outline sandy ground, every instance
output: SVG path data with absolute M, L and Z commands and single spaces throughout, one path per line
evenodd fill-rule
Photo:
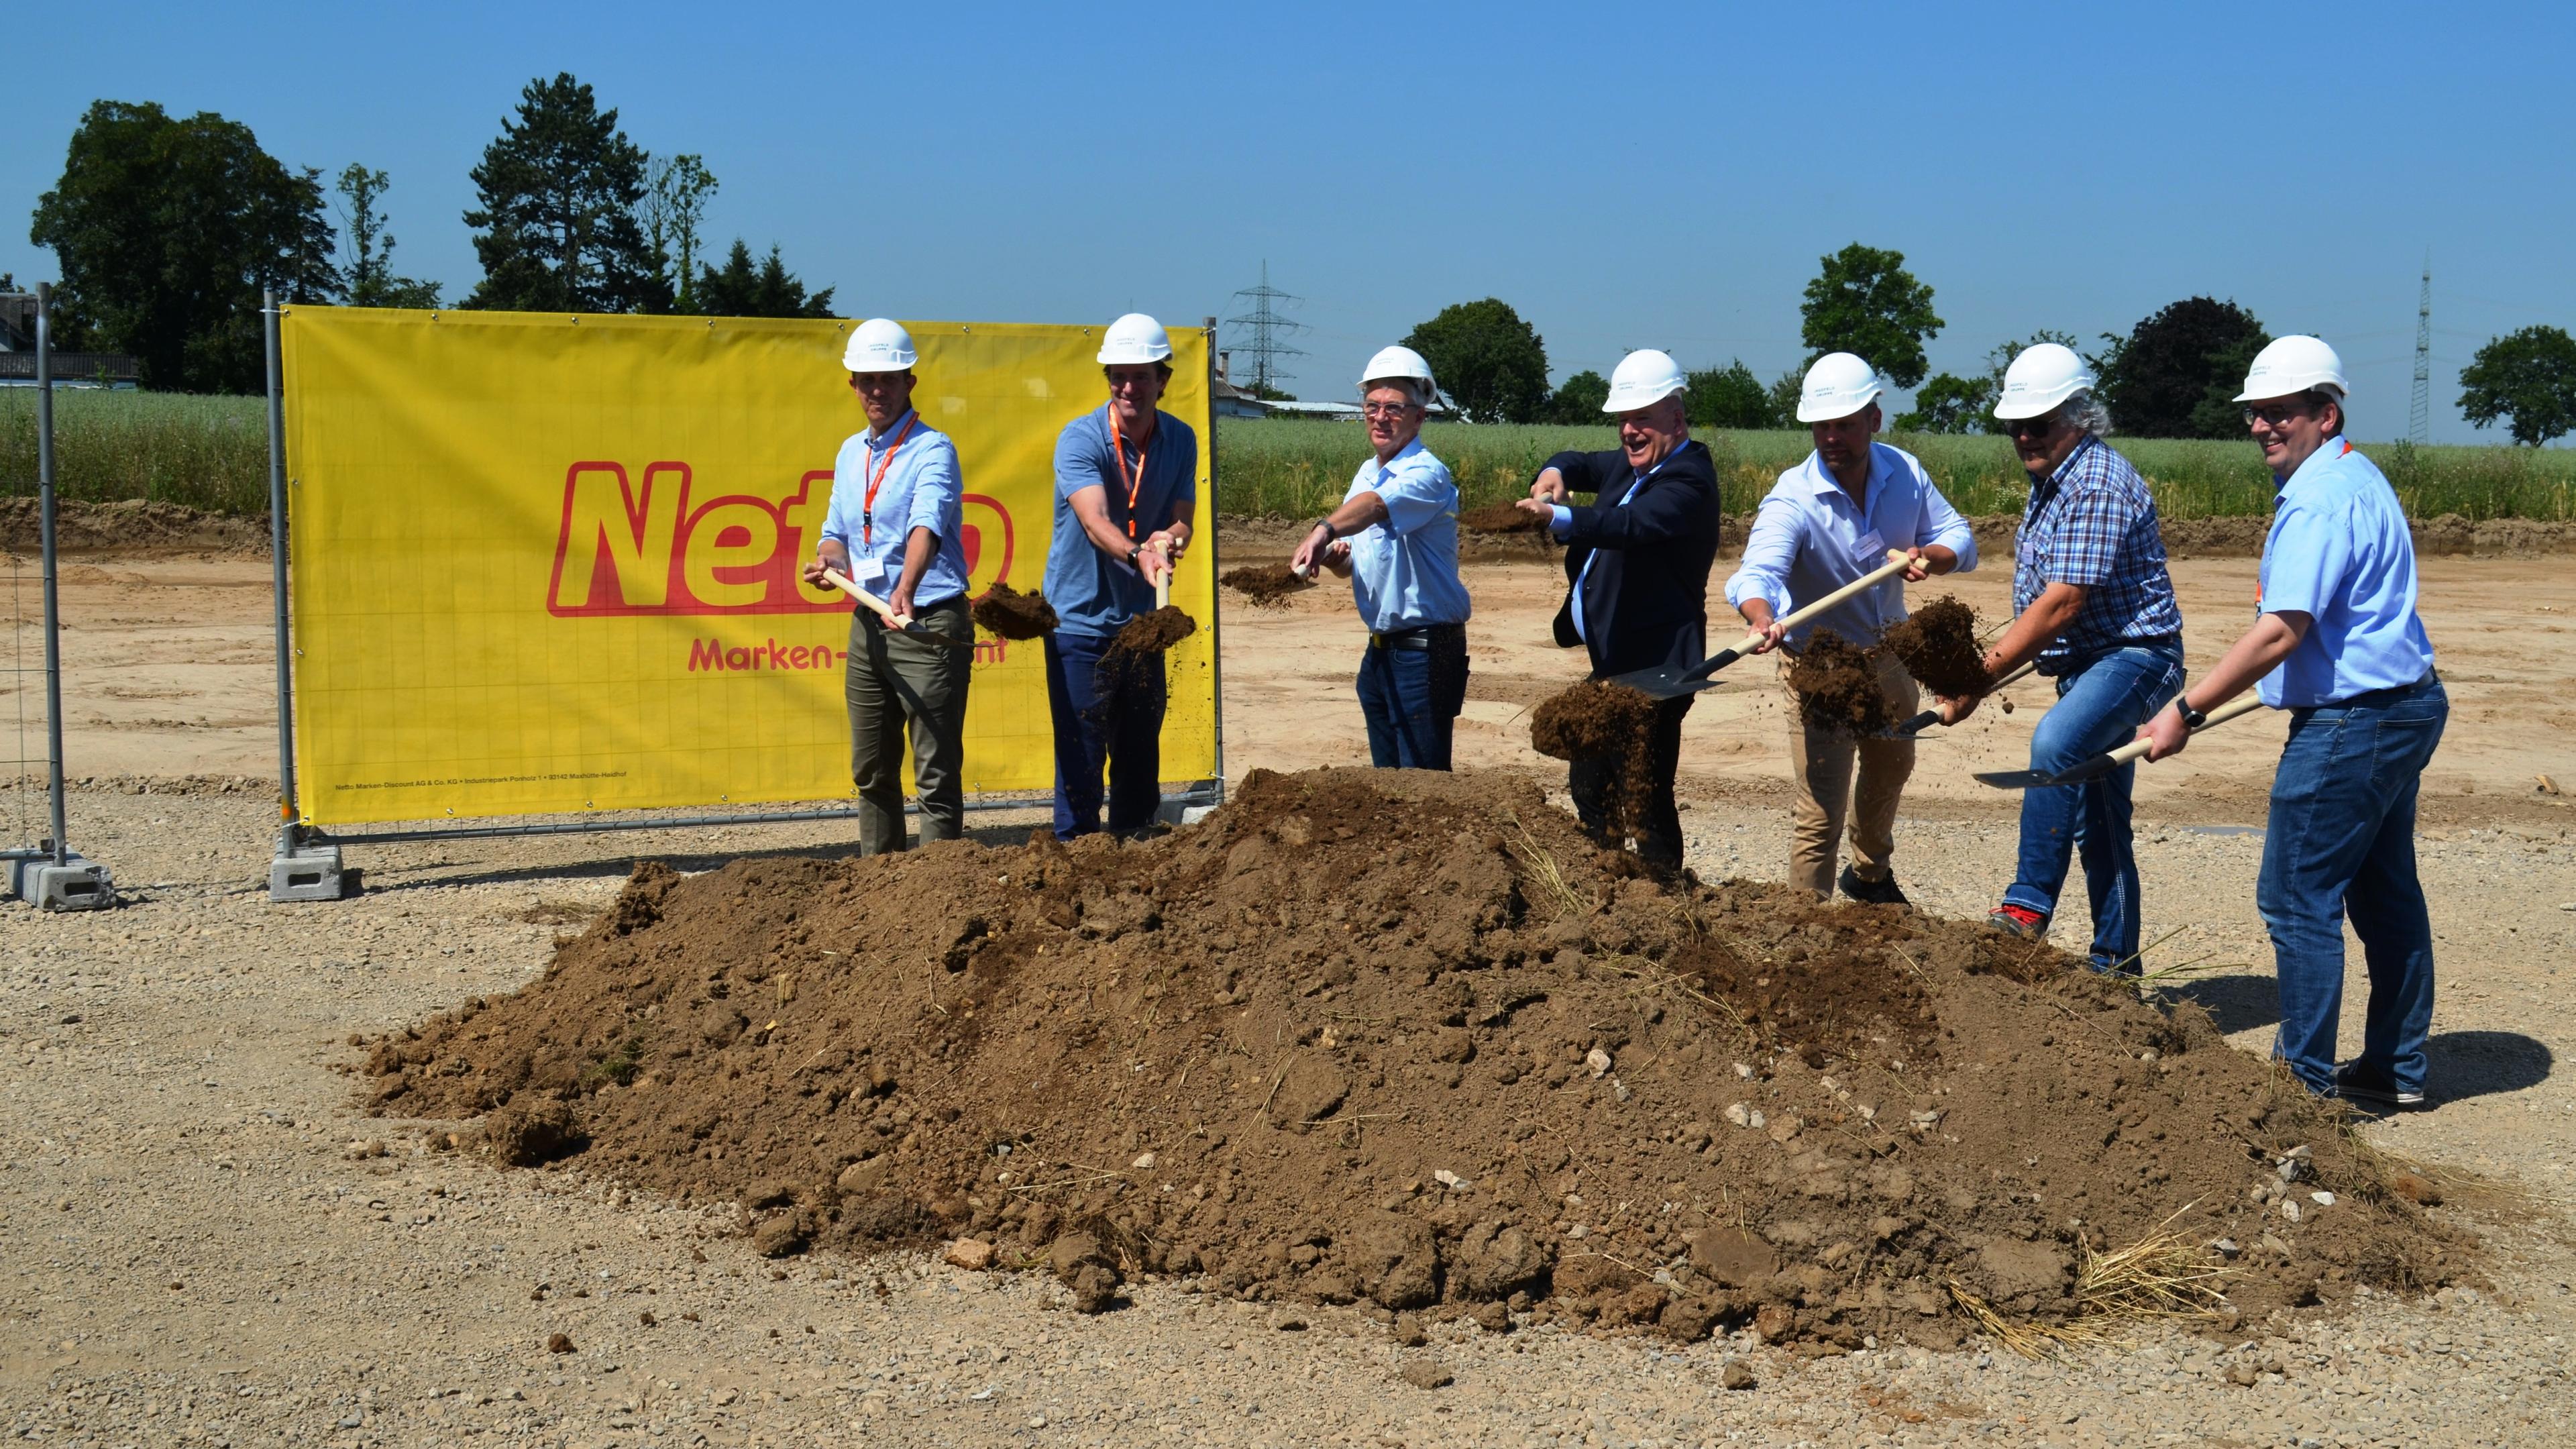
M 0 1432 L 32 1440 L 110 1444 L 1356 1443 L 1361 1444 L 2568 1444 L 2576 1265 L 2561 1216 L 2576 1139 L 2576 1092 L 2555 1064 L 2576 1045 L 2576 854 L 2567 802 L 2536 783 L 2576 779 L 2566 624 L 2576 591 L 2551 560 L 2427 559 L 2425 604 L 2456 710 L 2429 779 L 2422 850 L 2445 974 L 2434 1034 L 2436 1110 L 2369 1128 L 2383 1146 L 2505 1190 L 2458 1195 L 2498 1255 L 2491 1285 L 2221 1341 L 2157 1329 L 2059 1365 L 1892 1345 L 1809 1363 L 1737 1339 L 1690 1347 L 1457 1327 L 1410 1351 L 1354 1312 L 1283 1315 L 1147 1284 L 1133 1309 L 1090 1321 L 1056 1309 L 1050 1286 L 959 1273 L 919 1260 L 762 1262 L 715 1215 L 683 1211 L 568 1172 L 501 1172 L 473 1155 L 432 1151 L 429 1125 L 367 1120 L 354 1111 L 347 1039 L 522 983 L 542 968 L 553 935 L 601 908 L 639 854 L 698 869 L 748 851 L 846 851 L 845 830 L 794 826 L 364 849 L 369 895 L 333 906 L 271 906 L 263 892 L 271 803 L 274 752 L 265 560 L 84 558 L 64 577 L 69 741 L 74 842 L 114 868 L 131 906 L 62 918 L 0 907 Z M 2188 987 L 2247 1050 L 2269 1039 L 2270 959 L 2250 899 L 2276 721 L 2252 719 L 2143 776 L 2139 819 L 2154 965 L 2201 961 Z M 1229 606 L 1223 622 L 1229 773 L 1364 759 L 1347 673 L 1359 643 L 1342 590 L 1316 589 L 1279 614 Z M 1690 718 L 1684 791 L 1691 863 L 1706 875 L 1780 876 L 1786 847 L 1783 708 L 1766 663 L 1748 662 Z M 1925 745 L 1900 832 L 1900 876 L 1926 910 L 1981 914 L 2010 871 L 2013 803 L 1965 777 L 2017 758 L 2044 695 L 2026 684 L 2023 707 Z M 1579 672 L 1544 636 L 1561 584 L 1549 567 L 1473 565 L 1475 680 L 1460 742 L 1466 762 L 1558 772 L 1527 751 L 1522 710 Z M 2222 646 L 2251 604 L 2250 559 L 2178 564 L 2196 666 Z M 32 793 L 0 790 L 0 825 L 17 841 L 42 808 Z M 2002 569 L 1957 580 L 1961 597 L 1993 612 L 2008 581 Z M 1427 1390 L 1397 1372 L 1426 1357 L 1456 1380 Z M 21 693 L 0 701 L 0 754 L 10 750 Z M 983 817 L 989 839 L 1025 833 L 1027 818 Z M 1229 564 L 1267 557 L 1257 536 L 1228 544 Z M 1758 1386 L 1718 1387 L 1739 1360 Z

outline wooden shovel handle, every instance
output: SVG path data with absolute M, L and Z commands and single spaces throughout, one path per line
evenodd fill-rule
M 1158 542 L 1148 546 L 1161 561 L 1162 566 L 1154 581 L 1157 610 L 1169 606 L 1173 565 L 1161 544 Z
M 895 615 L 887 602 L 858 586 L 854 581 L 837 571 L 826 568 L 824 575 L 826 581 L 849 595 L 887 622 L 899 628 L 908 620 Z
M 2194 736 L 2218 725 L 2265 707 L 2257 694 L 2250 691 L 2209 711 L 2202 726 L 2189 732 Z M 2109 751 L 2109 758 L 2115 763 L 2125 763 L 2143 757 L 2150 743 L 2140 737 Z
M 1912 565 L 1912 561 L 1904 551 L 1891 549 L 1886 553 L 1889 563 L 1774 622 L 1785 631 L 1815 617 L 1899 574 Z M 1737 647 L 1739 654 L 1762 642 L 1765 631 L 1755 630 Z

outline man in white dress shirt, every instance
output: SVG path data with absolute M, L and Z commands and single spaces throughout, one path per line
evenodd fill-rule
M 1755 653 L 1780 647 L 1794 657 L 1821 628 L 1864 648 L 1875 645 L 1888 627 L 1907 617 L 1902 582 L 1891 579 L 1794 629 L 1783 631 L 1776 619 L 1882 566 L 1891 548 L 1913 559 L 1904 581 L 1976 566 L 1974 533 L 1909 453 L 1872 440 L 1881 422 L 1881 379 L 1864 359 L 1838 351 L 1817 360 L 1806 376 L 1796 417 L 1810 426 L 1815 449 L 1800 465 L 1783 473 L 1760 507 L 1738 571 L 1727 581 L 1726 594 L 1750 627 L 1767 635 Z M 1845 895 L 1868 903 L 1905 904 L 1892 870 L 1893 827 L 1901 792 L 1915 761 L 1912 739 L 1868 738 L 1810 726 L 1792 710 L 1789 735 L 1796 787 L 1789 880 L 1826 897 L 1835 889 L 1838 840 L 1848 815 L 1854 857 L 1837 882 Z M 1894 713 L 1908 717 L 1918 710 L 1919 693 L 1899 662 L 1882 655 L 1879 680 Z

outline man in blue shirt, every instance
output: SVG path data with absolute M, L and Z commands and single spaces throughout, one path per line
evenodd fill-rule
M 2041 342 L 2015 356 L 1995 408 L 2032 483 L 2017 541 L 2013 622 L 1983 659 L 1991 679 L 2035 657 L 2039 674 L 2055 679 L 2059 699 L 2033 729 L 2031 768 L 2055 772 L 2122 743 L 2181 687 L 2184 676 L 2180 618 L 2152 499 L 2136 469 L 2103 441 L 2111 420 L 2093 395 L 2096 378 L 2069 348 Z M 2084 784 L 2027 790 L 2023 795 L 2017 877 L 1989 918 L 1992 929 L 2034 939 L 2047 933 L 2074 852 L 2082 856 L 2094 926 L 2090 960 L 2095 970 L 2137 973 L 2140 939 L 2139 880 L 2130 836 L 2133 764 Z M 1974 699 L 1941 701 L 1945 719 L 1955 722 L 1975 709 Z
M 1409 347 L 1385 347 L 1371 359 L 1362 382 L 1363 410 L 1374 457 L 1361 465 L 1340 507 L 1312 526 L 1291 558 L 1292 570 L 1310 576 L 1319 562 L 1352 579 L 1355 604 L 1370 636 L 1356 681 L 1375 767 L 1450 770 L 1454 723 L 1463 706 L 1468 669 L 1464 624 L 1470 614 L 1469 597 L 1459 576 L 1457 554 L 1458 492 L 1445 465 L 1422 446 L 1418 436 L 1436 387 L 1428 363 Z
M 1065 425 L 1055 451 L 1055 502 L 1043 594 L 1060 623 L 1044 644 L 1056 763 L 1053 830 L 1060 841 L 1100 830 L 1105 770 L 1109 831 L 1131 835 L 1150 828 L 1160 801 L 1159 740 L 1168 697 L 1160 657 L 1123 661 L 1110 679 L 1100 666 L 1113 638 L 1133 618 L 1154 608 L 1154 581 L 1172 568 L 1190 544 L 1198 447 L 1193 429 L 1157 406 L 1172 373 L 1169 334 L 1150 316 L 1129 313 L 1110 325 L 1097 356 L 1107 378 L 1109 402 Z
M 1721 531 L 1717 479 L 1710 451 L 1689 438 L 1684 376 L 1673 358 L 1657 349 L 1630 352 L 1614 369 L 1603 410 L 1618 421 L 1620 448 L 1596 452 L 1562 451 L 1544 464 L 1519 507 L 1548 521 L 1553 536 L 1567 543 L 1568 596 L 1552 624 L 1560 647 L 1584 646 L 1595 678 L 1663 665 L 1689 667 L 1705 659 L 1706 585 Z M 1568 788 L 1582 823 L 1598 842 L 1615 850 L 1631 835 L 1642 859 L 1677 870 L 1685 852 L 1674 792 L 1682 726 L 1694 696 L 1656 701 L 1643 759 L 1596 758 L 1571 762 Z M 1595 496 L 1591 505 L 1570 502 L 1578 492 Z
M 2346 382 L 2336 354 L 2318 338 L 2290 335 L 2258 353 L 2238 401 L 2280 489 L 2260 568 L 2256 621 L 2207 675 L 2143 728 L 2151 760 L 2182 751 L 2200 717 L 2257 681 L 2263 703 L 2292 713 L 2273 789 L 2256 896 L 2275 949 L 2281 1012 L 2274 1051 L 2311 1091 L 2401 1108 L 2422 1106 L 2435 977 L 2429 915 L 2415 864 L 2413 832 L 2421 775 L 2444 731 L 2449 706 L 2420 617 L 2413 542 L 2400 502 L 2379 470 L 2344 439 Z M 2364 949 L 2370 986 L 2363 1049 L 2340 1068 L 2334 1060 L 2345 969 L 2343 924 L 2347 916 Z
M 1750 627 L 1766 636 L 1754 652 L 1799 653 L 1819 627 L 1864 648 L 1878 643 L 1887 627 L 1907 617 L 1902 582 L 1891 579 L 1785 634 L 1775 619 L 1879 569 L 1892 547 L 1914 560 L 1903 581 L 1976 567 L 1974 531 L 1939 492 L 1914 456 L 1872 439 L 1881 422 L 1881 378 L 1864 359 L 1839 351 L 1818 359 L 1805 378 L 1796 416 L 1810 425 L 1815 449 L 1802 464 L 1781 474 L 1761 506 L 1726 594 Z M 1856 739 L 1849 731 L 1815 728 L 1793 711 L 1790 721 L 1794 800 L 1790 882 L 1827 897 L 1835 888 L 1864 903 L 1905 904 L 1892 873 L 1893 829 L 1902 790 L 1916 759 L 1913 739 Z M 1878 680 L 1894 714 L 1911 717 L 1919 707 L 1919 690 L 1898 660 L 1882 655 Z M 1837 841 L 1849 812 L 1854 860 L 1835 880 Z M 1857 808 L 1851 809 L 1857 757 Z
M 854 330 L 843 361 L 870 426 L 844 442 L 836 460 L 832 495 L 815 558 L 803 570 L 806 583 L 820 586 L 826 569 L 841 572 L 902 616 L 954 641 L 971 640 L 962 544 L 960 471 L 952 441 L 926 425 L 911 405 L 916 355 L 908 332 L 890 319 L 870 319 Z M 860 801 L 860 846 L 862 855 L 904 850 L 906 838 L 900 771 L 907 723 L 915 762 L 923 843 L 960 837 L 963 824 L 963 736 L 972 650 L 889 630 L 873 610 L 859 606 L 853 614 L 845 673 L 845 701 L 852 732 L 852 770 Z

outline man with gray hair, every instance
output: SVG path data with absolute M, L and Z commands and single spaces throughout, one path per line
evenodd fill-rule
M 2017 540 L 2013 622 L 1983 658 L 1990 680 L 2036 658 L 2038 674 L 2054 679 L 2060 701 L 2036 725 L 2030 751 L 2031 768 L 2055 773 L 2129 740 L 2184 685 L 2182 626 L 2151 495 L 2137 470 L 2103 440 L 2111 421 L 2093 393 L 2098 381 L 2077 355 L 2060 344 L 2040 343 L 2024 350 L 2011 362 L 1995 409 L 2032 484 Z M 1988 920 L 2004 934 L 2036 939 L 2047 934 L 2073 853 L 2082 855 L 2094 928 L 2089 962 L 2095 970 L 2137 973 L 2140 937 L 2139 880 L 2131 840 L 2132 764 L 2082 784 L 2031 789 L 2024 794 L 2016 879 Z M 1975 709 L 1976 699 L 1943 699 L 1943 717 L 1954 724 Z

